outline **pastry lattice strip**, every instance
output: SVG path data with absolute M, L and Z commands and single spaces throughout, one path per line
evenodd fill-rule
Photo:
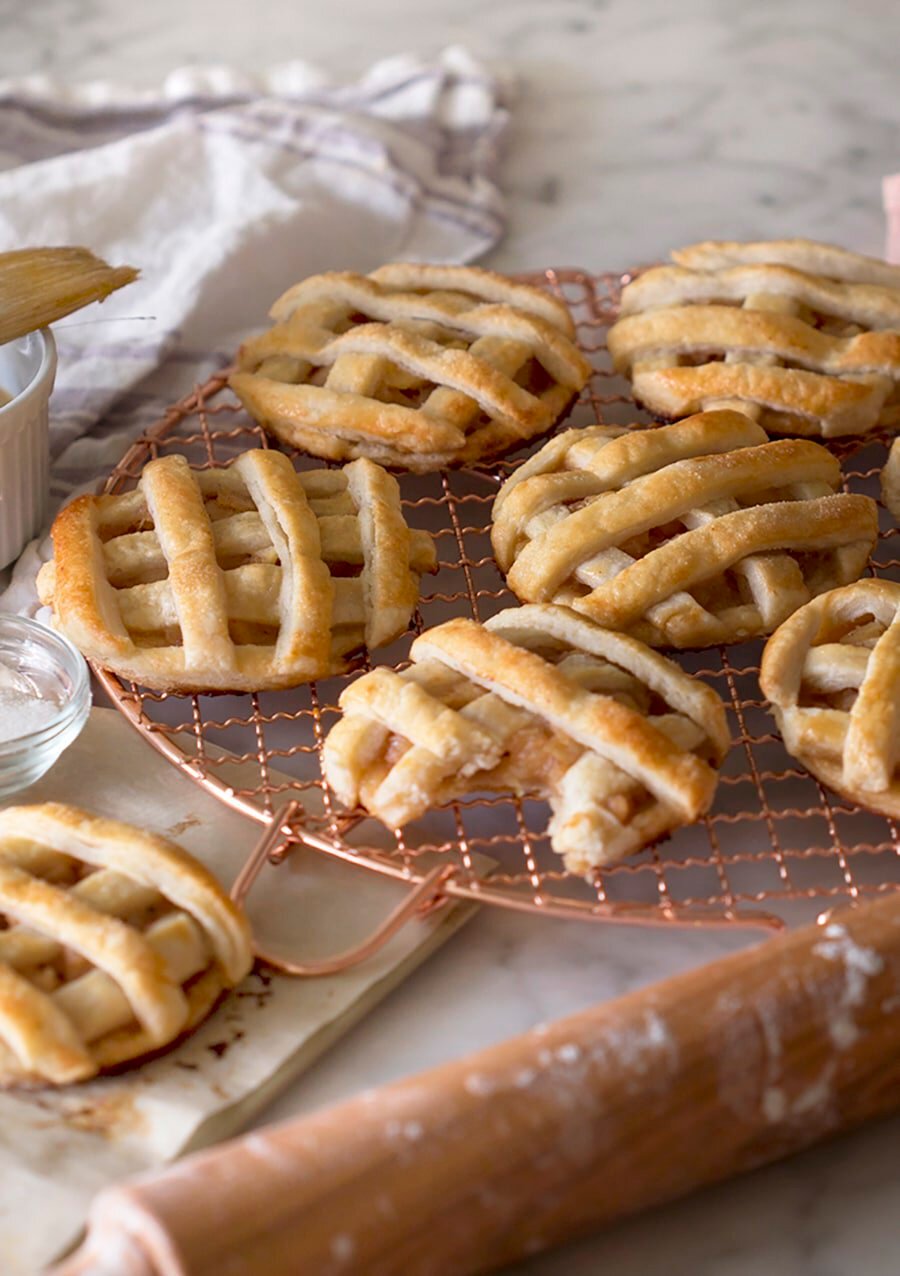
M 789 618 L 768 641 L 762 665 L 761 686 L 774 708 L 787 749 L 830 786 L 863 804 L 900 818 L 900 584 L 883 580 L 865 579 L 820 596 Z
M 615 367 L 632 375 L 636 397 L 659 416 L 676 419 L 697 411 L 731 406 L 747 412 L 771 431 L 831 436 L 865 432 L 898 420 L 897 386 L 900 380 L 900 269 L 803 240 L 778 244 L 706 244 L 672 253 L 677 264 L 648 270 L 624 290 L 620 320 L 608 334 Z
M 449 460 L 473 459 L 500 450 L 551 427 L 587 380 L 591 369 L 572 341 L 574 330 L 565 307 L 544 293 L 474 268 L 396 266 L 382 268 L 369 276 L 336 273 L 313 277 L 289 290 L 271 310 L 276 326 L 243 346 L 231 385 L 253 416 L 295 445 L 335 459 L 361 454 L 412 469 L 432 469 Z
M 229 470 L 191 471 L 183 457 L 172 455 L 147 464 L 136 490 L 125 495 L 78 499 L 61 514 L 54 527 L 55 563 L 41 574 L 42 596 L 53 604 L 57 622 L 87 655 L 147 685 L 239 690 L 294 684 L 342 669 L 348 652 L 389 642 L 406 628 L 418 597 L 418 573 L 434 569 L 434 546 L 426 532 L 410 532 L 403 517 L 396 480 L 364 458 L 338 471 L 298 473 L 281 453 L 258 450 L 243 453 Z
M 868 498 L 835 494 L 841 476 L 837 462 L 821 447 L 804 441 L 769 442 L 764 432 L 744 414 L 725 411 L 698 416 L 673 426 L 637 432 L 602 426 L 562 434 L 512 474 L 495 501 L 492 541 L 513 592 L 526 601 L 563 603 L 610 627 L 626 630 L 655 645 L 703 646 L 772 630 L 786 615 L 823 589 L 859 576 L 875 538 L 875 508 Z
M 900 436 L 893 441 L 881 478 L 881 487 L 882 501 L 895 520 L 900 524 Z
M 92 1076 L 100 1069 L 165 1045 L 204 1014 L 223 988 L 239 982 L 252 963 L 247 925 L 208 872 L 169 842 L 68 807 L 50 805 L 6 809 L 0 816 L 0 913 L 7 925 L 0 933 L 0 1081 L 5 1084 L 43 1081 L 60 1085 Z
M 698 818 L 711 799 L 716 777 L 708 763 L 718 761 L 728 746 L 723 707 L 715 694 L 633 639 L 604 631 L 565 608 L 532 606 L 502 612 L 482 626 L 467 620 L 453 620 L 419 637 L 412 648 L 413 665 L 399 674 L 381 667 L 353 683 L 340 698 L 344 717 L 327 738 L 324 757 L 326 777 L 344 803 L 363 806 L 390 826 L 402 825 L 443 801 L 484 789 L 548 796 L 554 811 L 548 834 L 569 868 L 582 874 L 640 848 L 679 824 Z

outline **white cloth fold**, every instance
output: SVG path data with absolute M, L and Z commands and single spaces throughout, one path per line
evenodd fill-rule
M 376 64 L 355 84 L 335 85 L 318 69 L 296 61 L 256 79 L 217 67 L 173 72 L 158 92 L 133 92 L 102 83 L 65 89 L 39 76 L 0 83 L 0 251 L 32 245 L 85 244 L 113 263 L 139 266 L 142 278 L 98 307 L 60 322 L 55 328 L 61 364 L 51 405 L 52 506 L 102 476 L 122 454 L 128 440 L 159 417 L 164 407 L 228 362 L 243 334 L 264 324 L 269 305 L 286 286 L 309 274 L 328 269 L 367 270 L 392 259 L 466 262 L 489 250 L 504 232 L 504 204 L 495 180 L 498 146 L 508 118 L 509 84 L 456 47 L 429 61 L 400 56 Z M 33 610 L 36 567 L 50 551 L 46 541 L 27 548 L 0 603 L 6 609 Z

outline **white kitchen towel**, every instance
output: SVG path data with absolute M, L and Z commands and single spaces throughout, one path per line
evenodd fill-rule
M 403 56 L 379 62 L 356 82 L 339 86 L 314 67 L 295 61 L 256 79 L 224 69 L 188 69 L 171 74 L 159 92 L 131 92 L 103 83 L 68 89 L 39 76 L 0 84 L 0 251 L 33 245 L 84 244 L 115 264 L 139 266 L 142 278 L 103 304 L 62 321 L 55 329 L 61 361 L 51 405 L 52 506 L 105 474 L 125 450 L 126 441 L 158 418 L 164 407 L 228 363 L 241 337 L 264 324 L 269 305 L 288 285 L 309 274 L 328 269 L 368 270 L 389 260 L 470 261 L 494 246 L 504 231 L 504 204 L 495 180 L 499 145 L 508 118 L 509 84 L 457 47 L 429 61 Z M 23 611 L 35 609 L 34 575 L 50 548 L 45 537 L 25 550 L 0 607 Z

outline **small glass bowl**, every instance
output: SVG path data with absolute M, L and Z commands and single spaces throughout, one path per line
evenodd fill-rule
M 0 614 L 0 799 L 31 784 L 41 777 L 80 733 L 86 722 L 91 707 L 91 691 L 88 667 L 83 657 L 65 638 L 36 621 L 12 614 Z M 52 705 L 39 725 L 29 723 L 27 702 L 22 705 L 21 731 L 14 735 L 16 708 L 22 695 L 29 695 L 36 703 Z

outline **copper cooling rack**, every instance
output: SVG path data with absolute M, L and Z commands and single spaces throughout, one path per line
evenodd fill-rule
M 287 692 L 219 696 L 158 694 L 98 670 L 97 676 L 119 710 L 173 764 L 227 804 L 269 826 L 237 889 L 244 894 L 266 858 L 280 859 L 294 842 L 410 882 L 410 896 L 380 934 L 381 938 L 417 907 L 454 897 L 561 917 L 646 923 L 778 925 L 807 919 L 813 913 L 900 886 L 900 836 L 895 822 L 854 807 L 822 786 L 786 754 L 758 690 L 759 643 L 693 653 L 678 658 L 687 669 L 714 684 L 728 704 L 734 744 L 723 768 L 715 807 L 703 821 L 585 881 L 564 871 L 545 834 L 548 810 L 543 802 L 482 795 L 452 804 L 392 834 L 370 819 L 350 816 L 336 808 L 320 773 L 319 752 L 349 674 Z M 491 503 L 502 480 L 522 455 L 485 468 L 399 478 L 409 522 L 436 535 L 440 565 L 438 576 L 423 580 L 423 597 L 408 635 L 373 657 L 379 663 L 401 665 L 415 634 L 457 614 L 483 619 L 515 601 L 492 557 L 489 536 Z M 177 451 L 199 468 L 226 465 L 243 449 L 269 444 L 228 390 L 222 373 L 176 405 L 134 444 L 107 480 L 107 492 L 127 491 L 151 457 Z M 567 424 L 647 421 L 611 369 L 604 341 L 627 276 L 552 269 L 533 278 L 567 300 L 578 326 L 580 343 L 597 370 Z M 883 440 L 839 446 L 847 489 L 878 495 L 878 475 L 887 455 Z M 885 511 L 873 571 L 900 580 L 900 535 Z M 299 454 L 294 459 L 301 468 L 322 464 Z

